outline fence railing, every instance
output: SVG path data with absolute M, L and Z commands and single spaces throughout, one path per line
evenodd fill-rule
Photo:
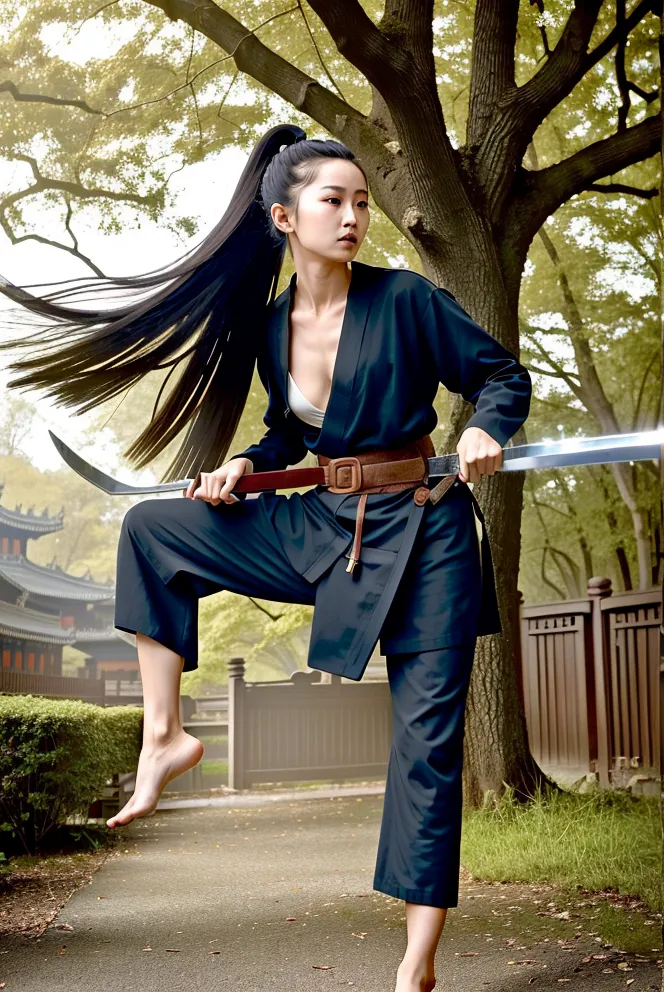
M 0 693 L 41 695 L 53 698 L 63 698 L 78 699 L 100 705 L 124 705 L 129 704 L 142 705 L 142 686 L 140 681 L 95 679 L 48 675 L 4 670 L 0 669 Z
M 78 699 L 104 706 L 105 698 L 104 685 L 101 680 L 81 679 L 74 677 L 35 674 L 27 672 L 0 670 L 0 692 L 5 693 L 42 695 L 54 698 L 69 698 Z
M 523 698 L 531 751 L 543 770 L 575 776 L 596 770 L 602 787 L 620 784 L 636 773 L 656 777 L 660 772 L 660 661 L 661 591 L 657 588 L 612 596 L 610 579 L 591 578 L 586 599 L 521 606 L 521 641 Z

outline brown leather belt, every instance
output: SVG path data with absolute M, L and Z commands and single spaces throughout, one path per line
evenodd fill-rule
M 354 455 L 331 458 L 321 454 L 317 455 L 318 467 L 304 467 L 245 474 L 237 480 L 233 491 L 252 492 L 275 488 L 290 488 L 318 484 L 326 485 L 331 492 L 343 494 L 359 493 L 355 532 L 347 572 L 352 572 L 360 558 L 361 540 L 367 497 L 370 493 L 396 492 L 415 487 L 413 497 L 416 504 L 422 506 L 428 499 L 435 505 L 456 481 L 456 476 L 445 476 L 432 490 L 422 483 L 428 482 L 428 459 L 436 454 L 432 439 L 428 434 L 402 447 L 395 449 L 379 449 Z

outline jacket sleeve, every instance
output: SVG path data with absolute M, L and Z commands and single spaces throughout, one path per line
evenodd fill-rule
M 532 390 L 531 377 L 526 368 L 492 336 L 478 325 L 448 291 L 437 287 L 432 293 L 420 321 L 420 326 L 438 371 L 439 380 L 448 390 L 459 394 L 476 408 L 464 428 L 478 427 L 485 431 L 503 446 L 516 432 L 525 421 L 529 413 Z
M 250 459 L 256 472 L 282 469 L 299 463 L 304 457 L 308 449 L 305 444 L 301 433 L 288 422 L 279 390 L 270 388 L 263 356 L 259 355 L 257 369 L 262 383 L 268 394 L 268 404 L 263 419 L 268 430 L 259 441 L 242 451 L 228 457 L 226 461 L 232 458 L 243 457 Z

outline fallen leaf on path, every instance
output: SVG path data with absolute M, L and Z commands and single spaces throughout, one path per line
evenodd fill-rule
M 207 953 L 210 955 L 220 955 L 222 951 L 218 950 L 212 950 Z
M 286 921 L 296 921 L 297 918 L 295 917 L 290 917 L 286 918 Z
M 313 965 L 312 968 L 319 970 L 330 970 L 337 966 L 325 965 Z
M 55 929 L 59 930 L 72 931 L 74 930 L 74 927 L 70 924 L 65 923 L 61 923 L 56 925 Z
M 369 934 L 365 932 L 361 932 L 359 933 L 352 933 L 351 936 L 357 937 L 360 939 L 364 939 L 364 937 Z
M 165 950 L 168 952 L 172 952 L 179 953 L 180 951 L 180 949 L 166 948 Z
M 147 946 L 142 948 L 143 951 L 152 951 L 152 947 L 151 946 Z

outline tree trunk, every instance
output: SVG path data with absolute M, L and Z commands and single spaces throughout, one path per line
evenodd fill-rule
M 532 796 L 538 786 L 558 787 L 540 769 L 531 755 L 519 685 L 521 666 L 518 577 L 520 554 L 524 477 L 522 473 L 498 473 L 492 477 L 484 477 L 474 486 L 474 493 L 485 516 L 492 552 L 499 608 L 503 624 L 502 634 L 485 636 L 478 639 L 467 703 L 464 748 L 464 804 L 482 806 L 493 796 L 500 797 L 509 786 L 521 800 Z M 469 250 L 451 265 L 448 256 L 445 266 L 446 280 L 436 279 L 437 260 L 429 258 L 425 264 L 432 278 L 449 289 L 468 312 L 518 358 L 518 290 L 512 285 L 507 286 L 500 268 L 495 244 L 488 233 L 483 257 L 478 257 L 478 242 L 463 244 Z M 454 451 L 464 426 L 474 408 L 461 397 L 456 397 L 452 406 L 449 431 L 440 450 Z M 512 443 L 523 443 L 522 432 L 517 432 Z

